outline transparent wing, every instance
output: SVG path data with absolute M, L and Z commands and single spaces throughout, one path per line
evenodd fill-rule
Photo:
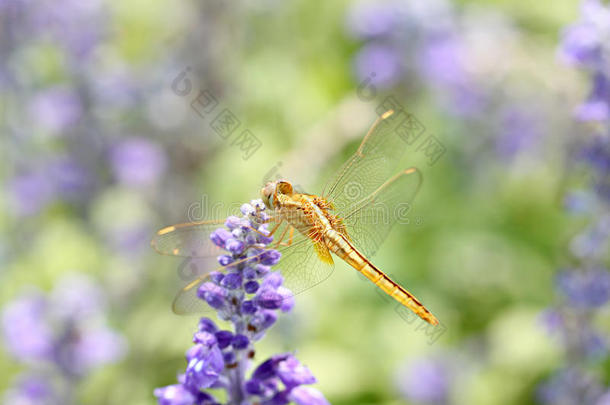
M 276 232 L 277 238 L 276 243 L 282 243 L 276 248 L 282 255 L 280 261 L 273 270 L 279 270 L 285 279 L 284 284 L 294 295 L 298 294 L 322 282 L 330 276 L 334 268 L 332 264 L 324 263 L 319 260 L 315 251 L 313 243 L 309 237 L 299 233 L 286 223 L 281 223 Z M 207 280 L 209 274 L 212 270 L 223 271 L 223 267 L 208 265 L 202 272 L 199 266 L 201 259 L 186 257 L 188 261 L 184 268 L 188 268 L 188 274 L 194 275 L 183 288 L 179 291 L 174 300 L 172 308 L 175 313 L 182 315 L 196 313 L 211 312 L 210 308 L 204 301 L 197 297 L 197 291 L 202 282 Z M 243 261 L 256 261 L 256 255 Z
M 184 286 L 177 293 L 172 304 L 172 308 L 173 312 L 179 315 L 184 315 L 198 313 L 213 312 L 213 309 L 207 305 L 204 301 L 197 297 L 197 291 L 200 284 L 208 278 L 208 274 L 213 270 L 219 268 L 218 264 L 215 259 L 204 259 L 192 257 L 185 257 L 181 262 L 177 270 L 178 275 Z
M 334 263 L 327 263 L 320 260 L 315 250 L 312 240 L 305 236 L 301 236 L 301 238 L 292 244 L 281 249 L 282 257 L 277 266 L 284 278 L 284 285 L 295 295 L 299 294 L 319 284 L 327 279 L 332 273 L 334 269 Z
M 380 116 L 373 125 L 352 157 L 348 160 L 334 177 L 324 191 L 323 196 L 333 203 L 337 210 L 344 211 L 354 204 L 361 201 L 374 192 L 389 178 L 396 173 L 398 164 L 409 147 L 408 138 L 410 127 L 414 122 L 413 117 L 402 111 L 389 110 Z
M 385 239 L 395 223 L 409 224 L 409 216 L 412 206 L 412 202 L 421 186 L 423 178 L 420 171 L 414 167 L 398 173 L 388 180 L 366 197 L 352 204 L 344 210 L 337 213 L 343 219 L 347 233 L 358 250 L 368 257 L 372 257 Z
M 223 226 L 224 220 L 211 220 L 177 224 L 163 228 L 156 233 L 151 241 L 151 246 L 159 253 L 164 255 L 179 256 L 183 258 L 177 267 L 176 271 L 180 284 L 188 286 L 193 283 L 198 285 L 205 279 L 207 274 L 219 266 L 215 258 L 224 252 L 210 241 L 210 235 L 213 231 Z M 206 312 L 210 310 L 203 301 L 196 296 L 197 288 L 184 288 L 180 289 L 185 293 L 176 295 L 172 307 L 173 311 L 178 314 L 185 314 Z
M 210 240 L 210 234 L 217 229 L 224 226 L 225 219 L 215 219 L 203 221 L 177 224 L 163 228 L 157 232 L 151 241 L 151 246 L 159 253 L 165 255 L 198 258 L 216 257 L 225 252 Z M 278 218 L 273 213 L 269 214 L 269 228 L 274 227 Z
M 214 257 L 220 255 L 222 250 L 212 243 L 210 239 L 210 234 L 215 230 L 223 226 L 224 220 L 207 220 L 209 221 L 194 222 L 178 224 L 166 227 L 158 231 L 153 238 L 150 245 L 160 254 L 167 255 L 196 258 Z

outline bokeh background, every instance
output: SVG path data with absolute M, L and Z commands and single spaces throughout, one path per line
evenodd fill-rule
M 610 194 L 603 176 L 609 167 L 607 135 L 608 67 L 602 36 L 610 31 L 610 12 L 599 3 L 568 0 L 521 2 L 499 0 L 346 2 L 275 0 L 157 2 L 0 0 L 0 123 L 1 127 L 0 258 L 0 297 L 4 343 L 0 356 L 0 388 L 7 404 L 38 404 L 57 390 L 79 404 L 154 404 L 153 388 L 175 383 L 198 317 L 178 317 L 169 308 L 185 264 L 179 259 L 157 256 L 148 245 L 154 230 L 170 224 L 230 213 L 212 207 L 235 207 L 256 197 L 263 182 L 285 176 L 314 194 L 355 149 L 387 96 L 393 96 L 442 146 L 444 153 L 432 162 L 421 150 L 410 149 L 404 163 L 422 168 L 425 182 L 406 224 L 396 227 L 373 261 L 417 295 L 443 323 L 437 331 L 402 316 L 350 268 L 339 263 L 331 279 L 298 297 L 294 312 L 285 316 L 258 348 L 261 357 L 280 351 L 294 351 L 319 379 L 317 386 L 333 404 L 603 404 L 610 371 L 606 348 L 610 326 L 606 303 L 610 283 L 605 266 L 610 229 L 605 202 Z M 226 140 L 215 131 L 211 120 L 225 108 L 239 120 L 240 128 Z M 247 128 L 259 146 L 245 150 L 234 138 Z M 197 111 L 196 99 L 218 104 L 212 113 Z M 49 361 L 50 342 L 66 350 Z

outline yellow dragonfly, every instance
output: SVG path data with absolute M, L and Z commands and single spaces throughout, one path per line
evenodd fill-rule
M 421 186 L 422 174 L 416 167 L 396 171 L 396 166 L 404 155 L 407 145 L 396 129 L 405 117 L 404 113 L 389 110 L 378 118 L 352 157 L 347 161 L 320 195 L 297 192 L 289 181 L 281 180 L 267 183 L 261 190 L 261 197 L 267 208 L 270 231 L 266 236 L 274 236 L 274 246 L 282 255 L 278 267 L 284 277 L 286 286 L 295 294 L 305 291 L 328 278 L 335 266 L 331 252 L 362 274 L 389 296 L 412 311 L 430 324 L 437 325 L 438 319 L 409 292 L 373 265 L 369 259 L 378 249 L 395 223 L 405 219 L 405 215 L 411 208 L 411 203 Z M 150 244 L 161 254 L 198 258 L 213 257 L 223 253 L 210 240 L 209 235 L 222 224 L 225 220 L 210 220 L 173 225 L 158 231 Z M 173 304 L 173 311 L 180 314 L 198 311 L 200 302 L 196 297 L 197 286 L 206 279 L 209 272 L 199 275 L 179 292 Z

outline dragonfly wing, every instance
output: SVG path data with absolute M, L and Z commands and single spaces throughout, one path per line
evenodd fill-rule
M 408 145 L 401 135 L 413 119 L 404 111 L 389 110 L 380 116 L 373 125 L 352 157 L 347 161 L 325 189 L 323 196 L 333 203 L 337 209 L 343 210 L 367 197 L 377 189 L 392 175 L 397 171 L 397 166 L 407 150 Z
M 321 255 L 316 249 L 316 245 L 311 239 L 306 236 L 302 236 L 300 240 L 293 242 L 291 246 L 286 246 L 281 249 L 282 257 L 277 267 L 285 279 L 284 286 L 292 292 L 292 295 L 296 295 L 305 291 L 319 284 L 327 279 L 332 273 L 334 269 L 334 264 L 330 255 L 326 256 L 331 260 L 321 260 Z
M 412 202 L 422 183 L 422 176 L 420 171 L 414 167 L 400 172 L 388 180 L 366 197 L 354 203 L 338 214 L 343 219 L 347 234 L 352 239 L 352 243 L 367 257 L 371 257 L 378 249 L 389 233 L 395 223 L 408 223 L 408 215 L 411 209 Z
M 177 224 L 163 228 L 156 233 L 151 242 L 151 246 L 160 254 L 187 257 L 212 257 L 221 254 L 221 250 L 210 241 L 210 234 L 215 230 L 222 227 L 224 221 L 220 220 L 205 221 Z
M 197 292 L 198 288 L 194 288 L 189 290 L 179 292 L 174 299 L 172 306 L 172 311 L 178 315 L 186 315 L 210 313 L 215 311 L 204 301 L 197 296 Z
M 178 224 L 166 227 L 158 231 L 153 238 L 150 245 L 159 253 L 165 255 L 199 258 L 214 257 L 225 253 L 210 240 L 210 234 L 218 228 L 223 228 L 224 220 L 211 220 Z M 268 227 L 270 229 L 276 221 L 275 216 L 270 215 Z
M 282 255 L 280 261 L 274 268 L 279 270 L 285 279 L 284 286 L 290 290 L 293 296 L 300 293 L 322 282 L 332 274 L 333 268 L 332 259 L 330 263 L 321 261 L 315 248 L 314 242 L 307 236 L 300 233 L 283 222 L 276 231 L 275 236 L 280 245 L 276 248 Z M 203 259 L 187 257 L 184 262 L 183 273 L 187 274 L 188 283 L 179 291 L 174 300 L 172 308 L 175 313 L 181 315 L 212 311 L 208 305 L 196 295 L 200 285 L 207 280 L 210 270 L 223 271 L 225 267 L 212 266 L 208 264 L 201 266 Z M 274 244 L 270 244 L 269 248 L 273 248 Z M 252 260 L 253 256 L 247 259 Z M 235 266 L 235 262 L 230 265 Z
M 209 220 L 205 221 L 178 224 L 166 227 L 158 231 L 151 241 L 151 246 L 159 253 L 164 255 L 179 256 L 183 258 L 177 268 L 176 272 L 182 284 L 186 282 L 187 286 L 181 289 L 175 298 L 172 307 L 174 312 L 181 315 L 211 311 L 209 307 L 196 296 L 198 286 L 209 272 L 218 267 L 216 257 L 224 252 L 210 241 L 210 235 L 213 231 L 223 226 L 223 220 Z
M 203 300 L 197 296 L 197 292 L 202 283 L 209 281 L 209 274 L 213 271 L 225 272 L 226 266 L 220 266 L 215 258 L 185 257 L 181 262 L 177 269 L 177 273 L 181 282 L 181 286 L 174 299 L 172 305 L 173 312 L 179 315 L 184 315 L 209 312 L 215 311 Z

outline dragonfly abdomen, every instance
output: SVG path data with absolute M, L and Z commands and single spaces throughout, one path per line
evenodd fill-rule
M 375 266 L 367 259 L 354 247 L 346 237 L 329 228 L 325 233 L 326 243 L 329 249 L 361 273 L 388 295 L 401 304 L 411 310 L 421 318 L 433 325 L 439 324 L 437 318 L 429 312 L 417 298 L 397 283 L 392 280 L 384 273 Z

